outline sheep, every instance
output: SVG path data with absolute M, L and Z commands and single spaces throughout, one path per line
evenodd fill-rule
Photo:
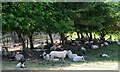
M 22 60 L 24 60 L 24 56 L 21 54 L 17 54 L 16 53 L 15 58 L 17 61 Z
M 118 45 L 120 45 L 120 42 L 117 42 Z
M 99 56 L 104 57 L 111 57 L 107 55 L 107 54 L 103 54 Z
M 110 44 L 112 43 L 112 39 L 111 39 L 109 40 L 108 40 Z
M 54 45 L 49 49 L 52 50 L 56 50 L 57 49 L 56 45 Z
M 90 41 L 91 44 L 95 42 L 94 41 Z
M 81 50 L 85 51 L 87 50 L 83 47 L 81 47 Z
M 93 46 L 90 48 L 95 49 L 100 48 L 96 45 L 91 45 Z
M 72 54 L 71 50 L 67 51 L 69 52 L 68 55 L 68 56 L 70 59 L 75 57 L 79 55 L 75 54 Z
M 79 41 L 75 41 L 76 44 L 79 44 Z
M 15 66 L 18 68 L 26 68 L 24 64 L 25 61 L 21 60 L 20 59 L 20 63 L 19 63 Z
M 104 44 L 101 44 L 101 46 L 104 46 Z
M 115 42 L 120 42 L 116 39 L 114 39 Z
M 43 58 L 47 61 L 49 61 L 49 57 L 50 58 L 48 53 L 47 55 L 45 51 L 43 54 Z
M 75 43 L 71 43 L 72 47 L 73 46 L 77 45 Z
M 106 46 L 110 45 L 106 42 L 104 42 L 104 45 Z
M 45 46 L 43 44 L 43 43 L 44 42 L 40 43 L 41 44 L 37 47 L 40 48 L 43 50 Z
M 84 57 L 82 56 L 77 56 L 73 58 L 73 61 L 85 61 Z
M 89 41 L 87 41 L 83 43 L 88 44 L 89 44 Z
M 64 59 L 68 53 L 69 52 L 65 50 L 63 51 L 51 51 L 50 53 L 50 57 L 53 62 L 54 57 L 55 58 L 56 57 L 61 58 L 64 63 L 66 61 Z

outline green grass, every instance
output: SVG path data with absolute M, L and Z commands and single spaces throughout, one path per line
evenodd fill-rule
M 84 59 L 87 61 L 88 61 L 88 63 L 86 62 L 78 62 L 80 63 L 76 62 L 72 62 L 72 59 L 65 59 L 66 61 L 63 68 L 62 66 L 61 68 L 61 64 L 63 63 L 56 62 L 54 67 L 53 65 L 52 67 L 52 62 L 50 62 L 48 63 L 50 64 L 46 64 L 49 62 L 46 61 L 41 61 L 43 60 L 39 61 L 29 61 L 25 62 L 25 66 L 27 66 L 27 68 L 25 69 L 16 68 L 16 64 L 19 62 L 4 62 L 3 60 L 2 65 L 2 69 L 5 70 L 45 70 L 52 69 L 56 69 L 60 68 L 58 69 L 69 68 L 70 66 L 70 69 L 76 65 L 84 65 L 81 67 L 88 68 L 98 68 L 98 65 L 100 69 L 104 68 L 100 65 L 103 65 L 105 63 L 117 63 L 118 61 L 118 48 L 120 48 L 120 46 L 119 46 L 116 44 L 110 44 L 112 45 L 102 47 L 99 49 L 91 50 L 87 51 L 87 54 L 85 55 L 89 56 Z M 101 57 L 100 56 L 101 53 L 105 53 L 109 55 L 110 56 L 109 58 L 105 58 Z M 110 69 L 111 65 L 110 68 L 108 64 L 105 65 L 107 69 Z M 113 68 L 113 69 L 117 69 L 117 68 L 116 64 Z M 44 63 L 46 65 L 38 64 L 40 63 Z M 98 62 L 102 62 L 101 64 Z M 79 66 L 78 67 L 79 69 Z

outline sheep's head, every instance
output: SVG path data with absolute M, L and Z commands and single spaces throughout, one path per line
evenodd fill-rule
M 84 56 L 79 56 L 81 57 L 81 61 L 85 61 Z

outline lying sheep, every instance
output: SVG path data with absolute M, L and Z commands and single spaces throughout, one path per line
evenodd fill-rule
M 71 50 L 67 51 L 70 52 L 68 54 L 68 58 L 70 58 L 70 59 L 75 57 L 79 55 L 76 54 L 72 54 L 72 51 Z
M 103 54 L 99 56 L 104 57 L 111 57 L 107 55 L 107 54 Z
M 96 45 L 91 45 L 93 46 L 90 48 L 95 49 L 100 48 Z
M 81 46 L 81 50 L 86 51 L 86 48 L 82 47 Z
M 90 41 L 91 44 L 95 42 L 94 41 Z
M 79 44 L 79 41 L 75 41 L 76 44 Z
M 120 42 L 116 39 L 114 39 L 114 42 Z
M 118 45 L 120 45 L 120 42 L 117 42 Z
M 77 56 L 73 58 L 73 61 L 85 61 L 84 57 L 82 56 Z
M 104 46 L 104 44 L 101 44 L 101 46 Z
M 63 62 L 65 62 L 64 58 L 65 58 L 68 53 L 69 52 L 65 50 L 63 51 L 51 51 L 50 53 L 50 57 L 53 62 L 53 60 L 56 56 L 57 57 L 61 59 L 62 59 Z
M 104 45 L 106 46 L 110 45 L 106 42 L 104 42 Z
M 88 44 L 89 44 L 89 41 L 87 41 L 83 43 Z

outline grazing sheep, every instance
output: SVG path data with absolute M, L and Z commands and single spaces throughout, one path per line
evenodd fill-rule
M 49 57 L 50 58 L 48 53 L 47 55 L 45 51 L 43 54 L 43 58 L 47 61 L 49 61 Z
M 86 48 L 82 47 L 81 46 L 81 50 L 86 51 Z
M 115 42 L 120 42 L 116 39 L 114 39 Z
M 49 49 L 52 50 L 56 50 L 57 49 L 56 45 L 54 45 Z
M 70 58 L 70 59 L 75 57 L 79 55 L 75 54 L 72 54 L 71 50 L 67 51 L 70 52 L 68 54 L 68 58 Z
M 19 62 L 16 66 L 18 68 L 26 68 L 24 64 L 25 61 L 20 60 L 20 64 Z
M 91 44 L 95 42 L 94 41 L 90 41 Z
M 93 46 L 90 48 L 95 49 L 100 48 L 96 45 L 91 45 Z
M 83 43 L 88 44 L 89 44 L 89 41 L 87 41 Z
M 44 47 L 43 43 L 44 42 L 40 43 L 41 44 L 37 47 L 43 49 L 44 49 L 45 45 Z
M 85 61 L 84 57 L 82 56 L 77 56 L 73 58 L 73 61 Z
M 16 53 L 15 58 L 17 61 L 24 60 L 24 56 L 21 54 L 17 54 Z
M 107 54 L 103 54 L 99 56 L 104 57 L 111 57 L 107 55 Z
M 104 44 L 101 44 L 101 46 L 104 46 Z
M 104 45 L 106 46 L 110 45 L 106 42 L 104 42 Z
M 50 57 L 53 62 L 54 57 L 55 58 L 56 57 L 61 58 L 64 63 L 66 61 L 64 59 L 68 53 L 69 52 L 65 50 L 63 51 L 51 51 L 50 53 Z

